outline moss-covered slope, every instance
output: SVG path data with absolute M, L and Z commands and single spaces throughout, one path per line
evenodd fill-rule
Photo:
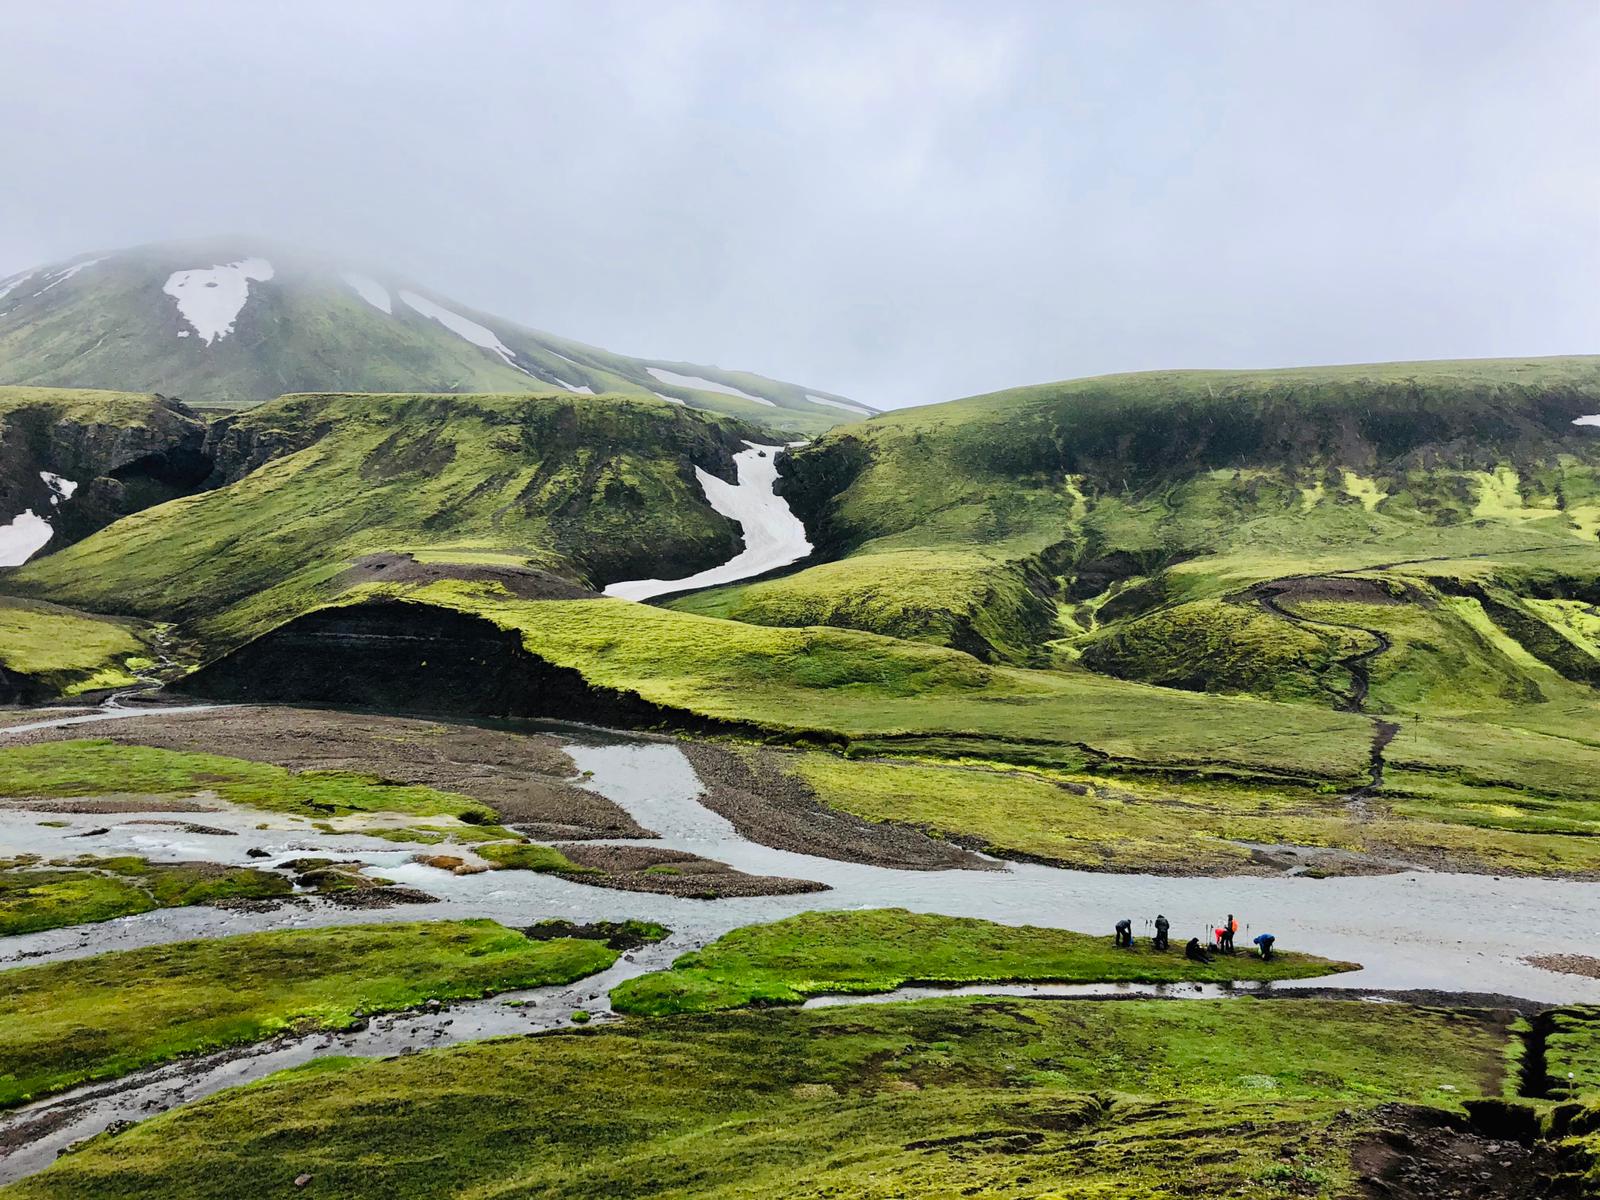
M 27 566 L 9 581 L 15 591 L 103 612 L 133 613 L 196 625 L 195 631 L 223 640 L 257 630 L 340 588 L 335 581 L 353 570 L 358 578 L 461 572 L 496 575 L 527 595 L 573 596 L 617 578 L 646 577 L 670 565 L 686 572 L 731 558 L 738 548 L 738 527 L 711 509 L 695 476 L 696 467 L 727 477 L 747 426 L 650 398 L 527 396 L 319 395 L 285 396 L 225 423 L 210 439 L 223 487 L 138 514 L 97 537 Z
M 1600 434 L 1574 420 L 1600 410 L 1600 358 L 1421 363 L 1258 372 L 1164 372 L 1050 384 L 889 414 L 829 434 L 786 459 L 784 487 L 824 552 L 841 558 L 782 578 L 685 598 L 676 607 L 766 624 L 835 624 L 959 646 L 998 660 L 1069 663 L 1079 655 L 1096 670 L 1171 686 L 1347 703 L 1354 686 L 1348 662 L 1380 637 L 1331 608 L 1287 612 L 1248 589 L 1275 580 L 1361 575 L 1379 590 L 1383 611 L 1343 615 L 1433 622 L 1437 636 L 1409 639 L 1417 654 L 1451 643 L 1474 665 L 1431 660 L 1393 669 L 1443 679 L 1466 673 L 1453 707 L 1536 693 L 1543 666 L 1585 683 L 1600 675 L 1594 632 L 1600 573 Z M 1436 603 L 1443 596 L 1477 601 L 1477 610 Z

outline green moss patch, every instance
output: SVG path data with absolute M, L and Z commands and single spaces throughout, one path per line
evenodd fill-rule
M 0 971 L 0 991 L 8 998 L 0 1025 L 0 1107 L 91 1081 L 118 1076 L 174 1057 L 257 1041 L 288 1030 L 342 1029 L 354 1023 L 357 1014 L 404 1009 L 430 999 L 449 1000 L 572 981 L 610 966 L 618 954 L 600 942 L 572 939 L 534 941 L 488 920 L 466 920 L 272 932 L 107 953 L 92 958 Z
M 287 1194 L 304 1173 L 314 1194 L 348 1200 L 476 1195 L 638 1198 L 688 1195 L 728 1200 L 1049 1195 L 1155 1200 L 1185 1195 L 1332 1200 L 1356 1189 L 1350 1148 L 1371 1129 L 1377 1107 L 1395 1102 L 1449 1106 L 1499 1088 L 1505 1030 L 1482 1015 L 1350 1002 L 1270 1001 L 1083 1003 L 945 999 L 926 1003 L 814 1011 L 744 1012 L 613 1025 L 375 1061 L 322 1062 L 186 1106 L 68 1156 L 7 1192 L 23 1200 L 162 1195 L 170 1200 L 239 1200 Z
M 288 894 L 292 887 L 282 876 L 251 868 L 230 868 L 207 863 L 151 863 L 139 857 L 98 858 L 86 855 L 66 867 L 58 863 L 49 868 L 15 867 L 0 870 L 0 936 L 12 936 L 55 928 L 97 922 L 157 909 L 209 903 L 230 899 L 268 899 Z
M 841 913 L 808 913 L 774 923 L 737 930 L 676 960 L 670 969 L 626 980 L 611 992 L 613 1006 L 619 1012 L 652 1015 L 710 1011 L 754 1005 L 795 1004 L 820 993 L 883 993 L 912 983 L 1051 982 L 1079 983 L 1267 980 L 1305 978 L 1356 969 L 1356 965 L 1299 954 L 1280 954 L 1268 963 L 1244 954 L 1220 957 L 1211 965 L 1196 964 L 1184 957 L 1181 943 L 1163 953 L 1144 945 L 1131 950 L 1115 949 L 1110 939 L 1052 929 L 884 909 Z
M 369 812 L 396 812 L 423 815 L 446 815 L 477 822 L 494 821 L 496 814 L 486 806 L 467 797 L 423 786 L 397 784 L 372 775 L 340 771 L 292 771 L 273 765 L 214 755 L 121 744 L 103 739 L 88 739 L 0 748 L 0 796 L 19 798 L 63 798 L 113 795 L 192 796 L 208 792 L 235 803 L 266 810 L 327 817 Z

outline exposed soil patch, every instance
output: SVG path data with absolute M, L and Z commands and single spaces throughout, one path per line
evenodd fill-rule
M 1600 958 L 1577 954 L 1558 954 L 1527 956 L 1521 959 L 1522 962 L 1534 967 L 1554 972 L 1569 974 L 1600 980 Z
M 461 563 L 418 563 L 411 554 L 380 552 L 363 557 L 333 581 L 336 587 L 346 589 L 365 583 L 382 582 L 421 585 L 446 580 L 498 583 L 514 596 L 527 600 L 565 600 L 598 598 L 599 593 L 550 572 L 530 567 Z
M 91 727 L 42 730 L 16 737 L 15 742 L 56 741 L 86 736 L 177 751 L 204 752 L 272 764 L 293 770 L 352 771 L 468 796 L 495 809 L 501 822 L 537 838 L 652 837 L 612 801 L 570 783 L 577 771 L 556 736 L 487 729 L 471 725 L 356 712 L 265 706 L 248 706 L 217 711 L 164 714 L 155 709 L 135 722 L 109 722 Z M 50 811 L 103 812 L 136 810 L 205 811 L 199 806 L 179 807 L 171 802 L 131 801 L 119 807 L 84 807 L 108 804 L 107 800 L 48 801 Z
M 783 769 L 783 758 L 778 752 L 753 748 L 736 751 L 714 744 L 685 742 L 681 746 L 705 787 L 702 803 L 731 822 L 742 837 L 769 847 L 842 861 L 907 870 L 994 869 L 993 865 L 972 852 L 904 826 L 873 822 L 828 808 L 820 802 L 808 784 Z
M 195 835 L 218 836 L 238 836 L 236 831 L 186 821 L 145 818 L 124 822 L 130 826 L 157 826 L 174 828 L 184 833 Z
M 609 948 L 620 951 L 629 951 L 663 940 L 671 932 L 660 925 L 633 920 L 619 922 L 603 921 L 579 924 L 563 920 L 546 920 L 521 931 L 531 940 L 545 941 L 567 938 L 603 941 Z
M 331 893 L 324 895 L 324 900 L 344 908 L 363 910 L 388 908 L 406 904 L 424 904 L 437 903 L 439 898 L 418 889 L 396 885 Z
M 1256 585 L 1243 594 L 1246 599 L 1260 600 L 1269 596 L 1281 602 L 1339 601 L 1369 605 L 1388 605 L 1425 602 L 1427 598 L 1418 590 L 1405 585 L 1396 585 L 1397 590 L 1392 590 L 1380 579 L 1339 576 L 1305 576 L 1284 578 Z
M 1387 1105 L 1376 1112 L 1381 1126 L 1375 1134 L 1355 1147 L 1352 1161 L 1360 1181 L 1361 1195 L 1376 1200 L 1548 1200 L 1583 1194 L 1559 1181 L 1561 1170 L 1554 1148 L 1539 1142 L 1508 1136 L 1509 1129 L 1483 1129 L 1484 1123 L 1460 1114 L 1413 1106 Z
M 698 899 L 799 894 L 827 890 L 825 885 L 813 881 L 746 874 L 726 864 L 681 851 L 644 846 L 622 846 L 577 843 L 555 847 L 575 864 L 604 873 L 564 876 L 580 882 L 624 890 L 671 895 L 683 898 Z

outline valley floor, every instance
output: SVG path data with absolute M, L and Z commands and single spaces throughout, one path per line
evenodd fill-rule
M 0 735 L 0 832 L 23 856 L 0 870 L 105 873 L 105 862 L 201 862 L 228 869 L 325 862 L 364 902 L 301 881 L 286 898 L 174 906 L 0 939 L 0 964 L 15 981 L 69 969 L 126 979 L 102 1000 L 134 1021 L 148 1000 L 117 952 L 176 958 L 210 945 L 208 987 L 226 986 L 233 939 L 269 930 L 415 930 L 419 921 L 657 921 L 667 938 L 593 960 L 591 979 L 526 990 L 534 978 L 505 975 L 500 998 L 451 1001 L 443 984 L 382 982 L 399 1003 L 346 996 L 320 1021 L 290 991 L 265 1001 L 263 1032 L 195 1043 L 201 1057 L 147 1066 L 0 1114 L 0 1177 L 17 1196 L 257 1195 L 307 1175 L 316 1195 L 469 1195 L 488 1187 L 562 1195 L 880 1194 L 1167 1195 L 1402 1195 L 1416 1156 L 1394 1157 L 1395 1144 L 1430 1145 L 1439 1161 L 1486 1155 L 1506 1198 L 1531 1179 L 1583 1170 L 1582 1137 L 1556 1136 L 1554 1100 L 1535 1089 L 1521 1118 L 1463 1114 L 1461 1102 L 1523 1092 L 1522 1037 L 1507 1023 L 1550 1004 L 1600 1004 L 1600 981 L 1585 973 L 1600 884 L 1416 871 L 1317 878 L 1303 874 L 1164 876 L 1077 871 L 975 854 L 906 825 L 885 826 L 831 804 L 827 790 L 765 786 L 773 778 L 804 779 L 785 754 L 550 724 L 487 726 L 324 710 L 154 707 L 114 719 Z M 496 846 L 543 853 L 550 845 L 677 852 L 746 877 L 802 881 L 825 891 L 717 899 L 619 890 L 607 879 L 557 870 L 484 870 Z M 930 980 L 967 984 L 979 997 L 807 1013 L 616 1019 L 611 1011 L 705 1006 L 845 997 Z M 1269 930 L 1287 954 L 1270 984 L 1251 958 L 1186 970 L 1180 946 L 1231 911 L 1241 916 L 1241 942 Z M 1588 1078 L 1587 1023 L 1554 1040 L 1538 1025 L 1539 1054 Z M 73 1038 L 74 1019 L 45 1007 L 27 1020 L 40 1048 Z M 538 1030 L 571 1031 L 554 1040 L 425 1049 Z M 1131 917 L 1140 946 L 1126 959 L 1110 948 L 1111 924 Z M 1157 910 L 1173 922 L 1170 958 L 1145 947 Z M 68 1144 L 128 1119 L 140 1124 L 59 1160 Z M 563 1080 L 555 1107 L 511 1099 L 554 1093 L 526 1070 Z M 349 1016 L 444 997 L 444 1004 L 395 1017 Z M 1508 1136 L 1514 1120 L 1546 1122 L 1544 1140 Z M 407 904 L 368 906 L 387 887 L 417 893 Z M 1309 954 L 1362 965 L 1322 977 Z M 832 1151 L 846 1128 L 862 1133 L 857 1153 Z M 30 1061 L 48 1068 L 69 1060 L 42 1048 Z M 755 1177 L 729 1172 L 734 1160 L 764 1164 Z M 1340 995 L 1398 1000 L 1381 1006 L 1332 1000 Z M 0 1018 L 20 1054 L 18 1016 Z M 1169 998 L 1099 1005 L 1093 996 Z

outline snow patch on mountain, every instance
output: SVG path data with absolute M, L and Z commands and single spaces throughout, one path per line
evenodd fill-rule
M 386 314 L 392 314 L 392 303 L 388 290 L 382 285 L 369 277 L 352 272 L 344 272 L 341 277 L 365 301 Z
M 442 307 L 422 296 L 402 289 L 399 294 L 401 300 L 415 311 L 437 321 L 458 336 L 478 346 L 496 353 L 510 366 L 531 377 L 533 373 L 517 364 L 509 347 L 505 346 L 493 332 L 484 326 Z
M 0 299 L 2 299 L 33 277 L 36 272 L 29 270 L 12 276 L 0 282 Z
M 1595 414 L 1576 418 L 1572 423 L 1576 425 L 1600 427 L 1600 414 Z
M 596 394 L 591 388 L 586 385 L 572 385 L 558 378 L 554 381 L 569 392 L 576 394 L 590 395 L 591 396 Z
M 872 416 L 871 410 L 857 405 L 831 399 L 806 392 L 805 399 L 813 403 L 859 414 L 865 416 Z
M 50 502 L 52 506 L 59 506 L 63 501 L 71 498 L 77 489 L 78 483 L 62 476 L 48 471 L 40 471 L 40 477 L 52 493 Z
M 605 588 L 605 595 L 639 601 L 666 594 L 725 584 L 760 575 L 808 556 L 812 549 L 802 522 L 773 490 L 777 477 L 776 457 L 785 447 L 746 442 L 747 449 L 734 455 L 737 483 L 731 484 L 697 467 L 696 476 L 711 508 L 741 525 L 744 550 L 722 565 L 685 578 L 673 580 L 642 580 L 613 583 Z
M 30 507 L 8 523 L 0 526 L 0 566 L 18 566 L 24 563 L 50 540 L 53 530 L 48 521 L 36 515 Z
M 647 372 L 661 382 L 672 385 L 733 396 L 774 408 L 778 407 L 773 401 L 740 390 L 736 388 L 699 377 L 679 374 L 671 371 L 654 367 L 646 367 Z
M 234 323 L 248 299 L 250 281 L 264 282 L 275 277 L 271 262 L 261 258 L 246 258 L 230 263 L 175 272 L 166 281 L 162 291 L 174 299 L 180 315 L 208 346 L 232 333 Z
M 85 269 L 105 260 L 106 255 L 81 261 L 47 277 L 52 281 L 33 294 L 33 298 L 39 296 L 59 285 L 69 280 Z
M 686 402 L 676 397 L 668 396 L 658 392 L 652 392 L 651 394 L 658 398 L 675 405 L 687 407 Z

